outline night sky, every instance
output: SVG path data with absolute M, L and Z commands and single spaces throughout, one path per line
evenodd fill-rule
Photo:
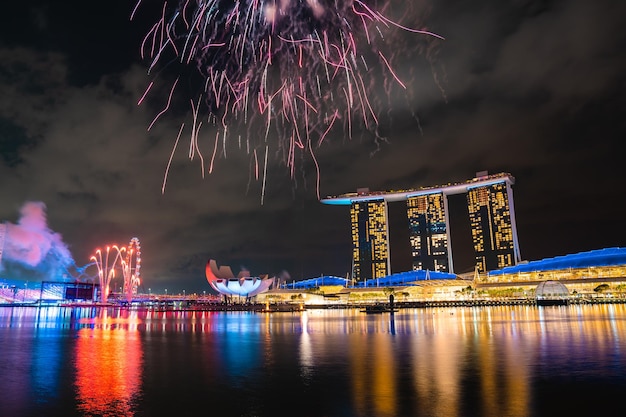
M 20 211 L 26 202 L 40 202 L 48 220 L 41 227 L 61 245 L 66 245 L 77 266 L 86 265 L 96 249 L 114 243 L 125 246 L 135 236 L 141 240 L 143 289 L 196 292 L 210 289 L 204 277 L 204 265 L 209 258 L 255 274 L 280 274 L 296 279 L 325 275 L 345 276 L 351 267 L 349 207 L 324 205 L 318 201 L 316 168 L 309 157 L 299 162 L 293 178 L 279 158 L 270 157 L 264 198 L 261 205 L 263 181 L 253 178 L 250 155 L 238 148 L 236 138 L 229 139 L 227 157 L 219 153 L 212 173 L 202 176 L 200 159 L 188 159 L 189 135 L 183 136 L 172 161 L 165 192 L 161 193 L 165 168 L 182 122 L 190 120 L 188 105 L 174 106 L 148 132 L 147 127 L 167 102 L 167 82 L 144 105 L 136 105 L 152 78 L 147 73 L 148 63 L 140 58 L 140 45 L 163 3 L 145 0 L 132 22 L 129 18 L 135 1 L 88 3 L 71 0 L 56 2 L 38 0 L 5 4 L 0 19 L 0 221 L 20 225 Z M 408 89 L 385 96 L 381 88 L 371 90 L 380 115 L 379 139 L 370 131 L 356 127 L 350 139 L 342 129 L 335 129 L 316 152 L 320 170 L 319 188 L 321 197 L 355 191 L 359 186 L 377 190 L 416 188 L 468 180 L 478 171 L 509 172 L 517 179 L 513 191 L 522 259 L 530 260 L 623 245 L 626 239 L 624 150 L 622 142 L 626 136 L 626 30 L 626 3 L 612 0 L 413 1 L 406 14 L 400 0 L 387 9 L 390 16 L 402 16 L 404 25 L 424 27 L 446 38 L 425 46 L 416 33 L 393 33 L 386 53 Z M 41 275 L 42 267 L 20 265 L 5 259 L 0 277 Z M 208 127 L 198 139 L 205 155 L 211 155 L 215 134 Z M 179 72 L 188 91 L 201 90 L 189 69 Z

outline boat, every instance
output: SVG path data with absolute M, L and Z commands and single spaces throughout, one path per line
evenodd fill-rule
M 365 306 L 365 308 L 359 311 L 366 313 L 367 314 L 380 314 L 389 312 L 392 313 L 398 311 L 398 310 L 384 304 L 376 304 L 372 305 L 369 305 Z
M 540 298 L 537 298 L 536 301 L 537 306 L 564 306 L 569 305 L 569 299 L 564 297 L 559 297 L 549 298 L 544 297 Z

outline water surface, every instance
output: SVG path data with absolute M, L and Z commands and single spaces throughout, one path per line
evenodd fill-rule
M 368 315 L 355 310 L 311 310 L 294 313 L 154 311 L 104 308 L 24 307 L 0 307 L 0 416 L 21 416 L 301 416 L 392 417 L 403 416 L 503 416 L 626 415 L 626 308 L 625 304 L 554 307 L 513 306 L 407 309 L 392 314 Z

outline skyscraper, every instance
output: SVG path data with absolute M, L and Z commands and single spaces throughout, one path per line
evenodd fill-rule
M 383 199 L 369 201 L 357 201 L 351 204 L 351 223 L 353 250 L 353 279 L 358 280 L 372 278 L 383 277 L 390 274 L 390 266 L 387 216 L 387 202 Z
M 390 252 L 387 202 L 405 201 L 409 232 L 409 243 L 413 269 L 446 272 L 454 272 L 454 267 L 448 204 L 448 195 L 466 194 L 476 267 L 482 272 L 517 264 L 521 260 L 518 242 L 514 211 L 512 188 L 515 179 L 508 173 L 489 175 L 482 171 L 474 178 L 465 182 L 403 191 L 371 192 L 367 189 L 361 189 L 357 192 L 322 199 L 322 204 L 351 205 L 351 216 L 353 255 L 353 279 L 360 280 L 382 277 L 398 271 L 391 271 L 391 256 Z
M 446 200 L 442 192 L 407 197 L 407 215 L 409 224 L 410 242 L 413 270 L 429 270 L 441 272 L 449 272 L 450 259 L 448 259 L 449 253 L 447 219 Z
M 515 224 L 511 215 L 512 197 L 511 182 L 500 182 L 493 184 L 475 187 L 468 189 L 467 198 L 476 263 L 479 273 L 514 265 L 520 260 L 517 242 L 517 234 L 514 230 Z

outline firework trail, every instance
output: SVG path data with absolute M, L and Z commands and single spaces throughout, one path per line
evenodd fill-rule
M 247 126 L 245 145 L 239 144 L 250 156 L 253 172 L 259 172 L 259 154 L 264 155 L 263 194 L 265 189 L 268 153 L 277 155 L 294 177 L 297 160 L 310 156 L 318 169 L 315 151 L 328 139 L 330 130 L 341 127 L 351 137 L 356 124 L 376 134 L 381 109 L 377 107 L 378 99 L 372 91 L 381 81 L 388 93 L 390 79 L 401 89 L 407 88 L 394 70 L 391 54 L 384 52 L 396 46 L 386 44 L 394 32 L 403 31 L 433 41 L 444 38 L 426 30 L 417 29 L 388 18 L 385 13 L 390 7 L 390 0 L 182 0 L 163 3 L 159 17 L 141 43 L 141 57 L 149 62 L 149 73 L 156 76 L 170 65 L 194 66 L 204 85 L 189 102 L 194 117 L 190 130 L 190 160 L 197 155 L 205 165 L 198 139 L 201 126 L 200 115 L 217 130 L 215 142 L 206 146 L 212 148 L 211 169 L 217 149 L 225 157 L 227 138 L 242 126 Z M 150 129 L 170 107 L 174 95 L 182 85 L 177 77 L 169 90 L 167 102 L 151 123 Z M 153 87 L 152 81 L 141 98 L 140 104 Z M 139 0 L 131 13 L 131 21 L 141 4 Z
M 126 247 L 117 245 L 107 245 L 105 251 L 98 249 L 89 259 L 93 262 L 87 266 L 96 265 L 98 272 L 98 276 L 100 287 L 100 298 L 102 302 L 106 303 L 110 292 L 110 282 L 115 278 L 117 269 L 121 270 L 124 284 L 123 291 L 126 295 L 127 302 L 131 303 L 133 295 L 137 293 L 138 286 L 140 285 L 141 251 L 140 243 L 138 237 L 133 237 L 130 242 Z
M 104 254 L 102 250 L 97 249 L 95 254 L 89 259 L 97 266 L 100 289 L 100 298 L 102 303 L 107 303 L 110 290 L 110 283 L 113 278 L 115 278 L 115 269 L 116 271 L 118 260 L 120 263 L 123 270 L 124 264 L 124 253 L 126 249 L 125 247 L 120 248 L 118 245 L 108 245 Z

